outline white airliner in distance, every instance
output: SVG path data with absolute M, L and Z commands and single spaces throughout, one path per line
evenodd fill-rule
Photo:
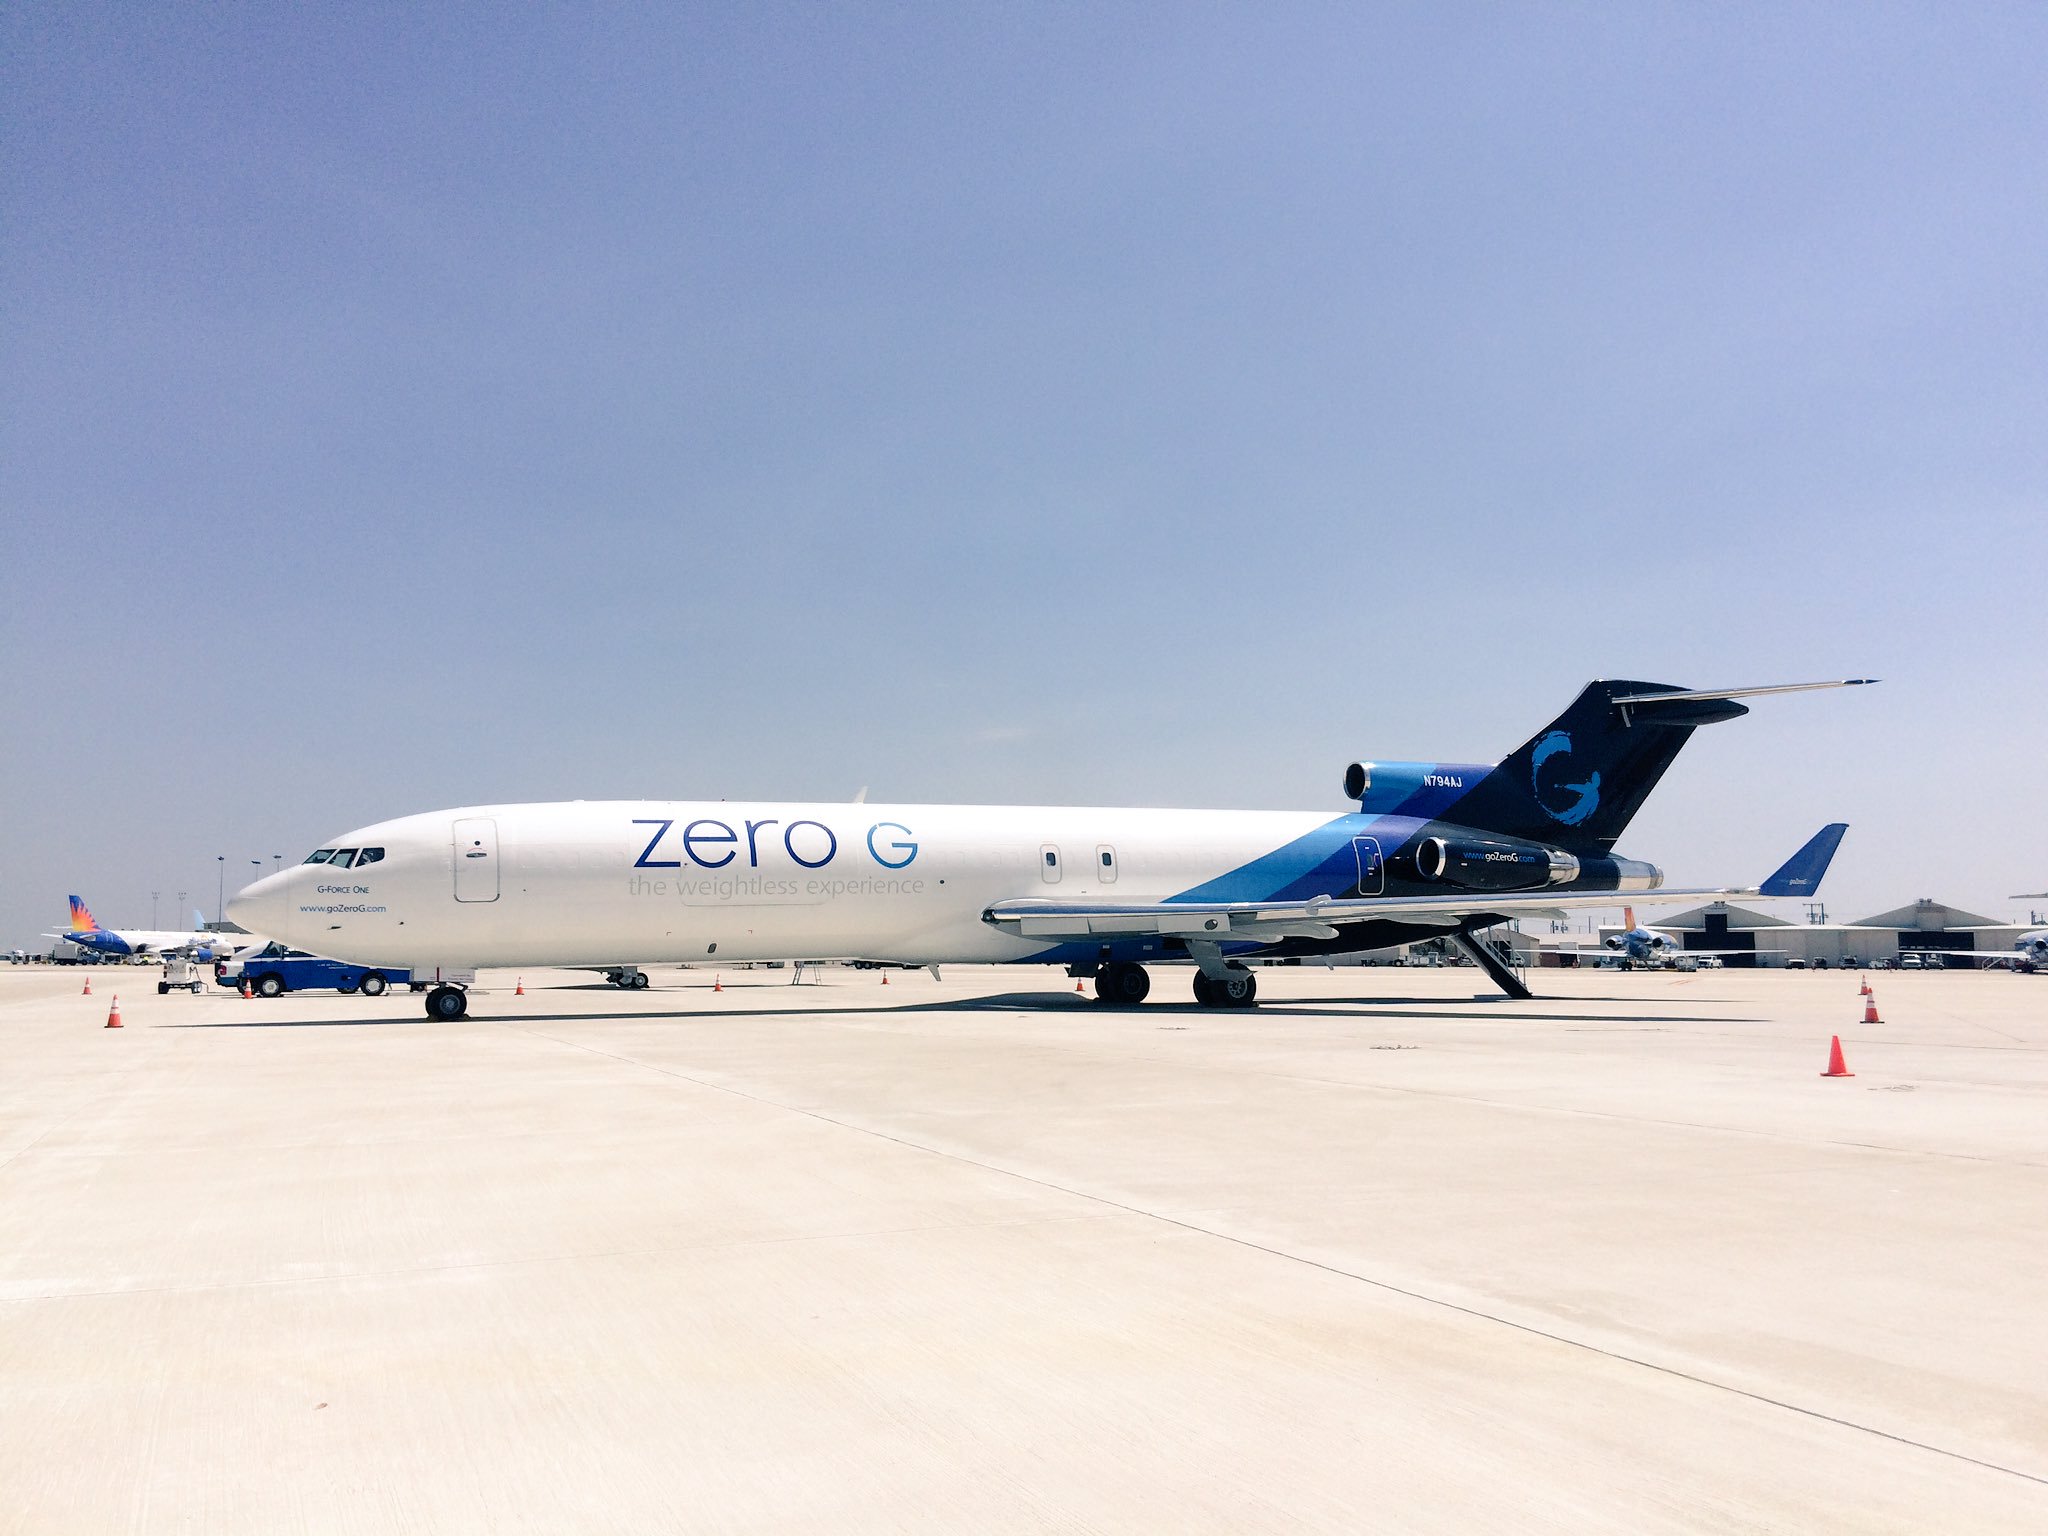
M 1703 958 L 1778 953 L 1774 949 L 1748 948 L 1686 948 L 1680 934 L 1637 924 L 1632 905 L 1624 908 L 1624 930 L 1603 940 L 1604 947 L 1611 952 L 1611 962 L 1625 968 L 1660 969 L 1689 968 Z
M 85 949 L 110 957 L 135 957 L 160 956 L 189 949 L 203 959 L 226 959 L 261 945 L 264 941 L 249 935 L 228 934 L 205 929 L 203 915 L 195 908 L 192 931 L 123 929 L 101 927 L 78 895 L 70 895 L 70 925 L 67 930 L 45 933 L 46 938 L 67 940 Z
M 653 962 L 711 963 L 834 958 L 910 966 L 968 963 L 1058 964 L 1094 982 L 1104 1002 L 1135 1005 L 1149 992 L 1148 964 L 1192 964 L 1195 1000 L 1209 1006 L 1250 1006 L 1257 988 L 1246 958 L 1355 952 L 1446 936 L 1514 997 L 1528 989 L 1475 935 L 1505 920 L 1618 904 L 1762 896 L 1811 897 L 1845 829 L 1829 825 L 1759 887 L 1661 892 L 1657 867 L 1614 854 L 1613 843 L 1696 727 L 1748 713 L 1737 697 L 1865 683 L 1860 680 L 1707 691 L 1620 680 L 1590 684 L 1558 720 L 1497 764 L 1352 763 L 1344 789 L 1357 808 L 1342 814 L 1000 806 L 634 801 L 485 805 L 400 817 L 330 840 L 299 865 L 264 877 L 237 894 L 227 909 L 238 925 L 326 956 L 437 973 L 428 1016 L 459 1019 L 479 966 L 618 968 Z

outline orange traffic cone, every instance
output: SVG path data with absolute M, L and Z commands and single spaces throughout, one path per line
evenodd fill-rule
M 1856 1075 L 1847 1070 L 1840 1041 L 1838 1035 L 1831 1037 L 1831 1049 L 1828 1069 L 1821 1075 L 1830 1078 L 1839 1078 L 1852 1077 Z
M 882 972 L 881 983 L 884 987 L 889 984 L 889 977 L 886 969 Z
M 524 996 L 523 977 L 519 977 L 515 989 L 515 996 Z
M 1872 990 L 1868 982 L 1867 977 L 1861 979 L 1861 983 L 1859 991 L 1859 995 L 1867 997 L 1872 996 Z
M 92 995 L 90 976 L 88 975 L 85 979 L 83 991 L 82 995 L 87 996 Z
M 715 975 L 714 984 L 714 993 L 722 993 L 722 974 Z
M 112 1000 L 109 1014 L 104 1028 L 111 1029 L 118 1029 L 124 1027 L 120 1015 L 118 999 L 118 994 Z
M 1075 989 L 1077 993 L 1081 993 L 1085 995 L 1085 988 L 1082 982 L 1077 980 Z
M 1862 1024 L 1877 1024 L 1882 1022 L 1879 1016 L 1873 992 L 1866 997 Z
M 247 978 L 243 977 L 240 982 L 239 987 L 240 994 L 244 1000 L 253 999 L 254 992 Z

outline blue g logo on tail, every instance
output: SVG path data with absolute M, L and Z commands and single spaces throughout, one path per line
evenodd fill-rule
M 1599 802 L 1600 774 L 1595 770 L 1584 783 L 1564 782 L 1571 751 L 1571 736 L 1564 731 L 1552 731 L 1538 742 L 1532 751 L 1532 789 L 1538 805 L 1555 820 L 1566 826 L 1579 826 L 1596 812 Z

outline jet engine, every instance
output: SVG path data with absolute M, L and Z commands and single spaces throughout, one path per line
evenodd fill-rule
M 1518 891 L 1571 882 L 1581 875 L 1580 861 L 1571 854 L 1525 842 L 1497 839 L 1431 836 L 1418 841 L 1412 852 L 1414 873 L 1420 879 L 1472 890 L 1499 892 Z

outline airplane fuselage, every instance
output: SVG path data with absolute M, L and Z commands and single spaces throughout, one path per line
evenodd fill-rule
M 1421 818 L 1391 815 L 1037 807 L 634 801 L 483 806 L 410 816 L 360 829 L 332 845 L 350 864 L 305 863 L 257 881 L 230 905 L 236 922 L 295 946 L 361 963 L 454 967 L 857 958 L 906 964 L 1172 959 L 1172 941 L 1155 935 L 1063 947 L 1004 931 L 983 918 L 992 904 L 1029 898 L 1106 902 L 1270 900 L 1444 892 L 1448 881 L 1485 891 L 1649 889 L 1659 878 L 1651 867 L 1607 858 L 1572 858 L 1525 842 Z M 1336 941 L 1253 946 L 1268 954 L 1366 948 L 1448 932 L 1456 923 L 1423 921 L 1366 925 Z M 355 865 L 370 847 L 382 857 Z

